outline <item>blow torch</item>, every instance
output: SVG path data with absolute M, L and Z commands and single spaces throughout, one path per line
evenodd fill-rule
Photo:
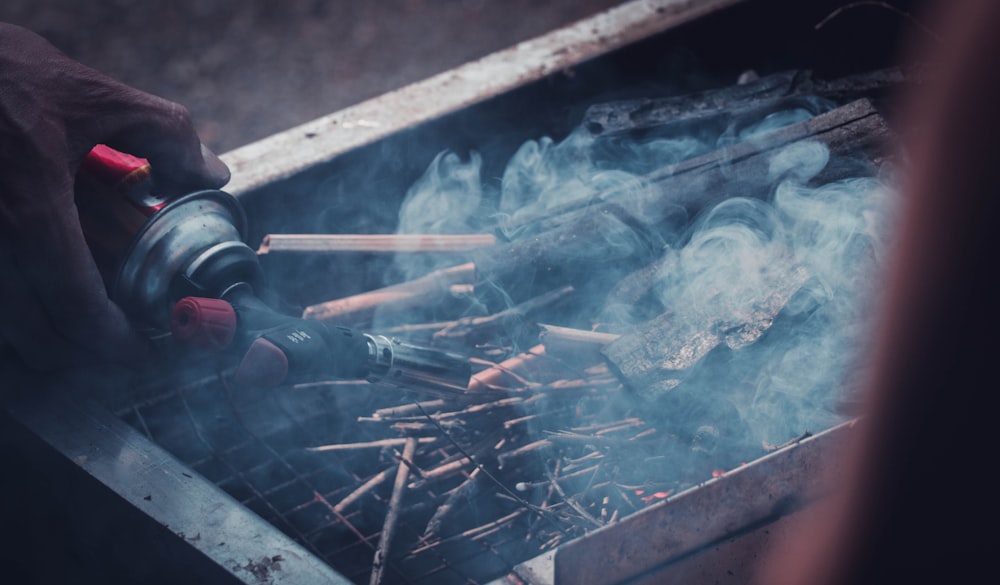
M 312 381 L 330 377 L 392 383 L 407 388 L 449 393 L 465 392 L 471 375 L 470 362 L 462 355 L 279 313 L 258 297 L 264 279 L 257 255 L 246 243 L 247 219 L 238 199 L 222 190 L 210 189 L 169 196 L 158 194 L 147 161 L 98 144 L 85 158 L 77 177 L 76 202 L 85 237 L 106 284 L 109 295 L 137 325 L 151 331 L 168 331 L 178 344 L 214 351 L 235 347 L 240 355 L 233 379 L 240 384 L 269 387 L 291 382 Z

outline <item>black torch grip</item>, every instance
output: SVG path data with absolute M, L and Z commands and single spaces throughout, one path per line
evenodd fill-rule
M 286 356 L 289 364 L 289 374 L 295 381 L 320 377 L 329 377 L 345 379 L 364 379 L 368 373 L 368 345 L 363 336 L 347 328 L 341 327 L 329 327 L 317 322 L 291 318 L 289 324 L 261 333 L 260 338 L 265 339 L 281 349 Z
M 244 354 L 235 373 L 235 381 L 241 385 L 271 387 L 282 384 L 308 382 L 332 378 L 366 380 L 370 382 L 385 382 L 401 387 L 444 394 L 465 393 L 471 376 L 471 365 L 465 356 L 434 348 L 421 347 L 379 335 L 362 334 L 348 328 L 280 314 L 274 311 L 245 289 L 232 294 L 230 301 L 237 317 L 237 336 L 243 339 Z

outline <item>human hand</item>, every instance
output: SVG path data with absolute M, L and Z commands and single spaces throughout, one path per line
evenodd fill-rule
M 133 330 L 120 308 L 111 302 L 83 236 L 74 202 L 74 178 L 84 156 L 99 143 L 149 160 L 158 188 L 166 193 L 221 187 L 229 180 L 229 170 L 215 155 L 202 146 L 185 107 L 122 84 L 67 57 L 41 37 L 20 27 L 0 22 L 0 347 L 7 345 L 33 369 L 53 369 L 101 361 L 131 364 L 143 357 L 147 343 Z

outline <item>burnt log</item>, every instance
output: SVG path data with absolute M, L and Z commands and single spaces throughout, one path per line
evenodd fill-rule
M 768 199 L 776 186 L 788 179 L 816 185 L 850 177 L 871 176 L 886 157 L 885 151 L 893 134 L 870 100 L 862 99 L 809 119 L 711 153 L 668 166 L 644 177 L 644 187 L 637 189 L 634 185 L 596 197 L 574 201 L 548 211 L 545 215 L 525 218 L 508 227 L 519 239 L 473 253 L 479 284 L 492 283 L 515 299 L 528 298 L 543 290 L 569 284 L 577 290 L 580 302 L 574 315 L 552 315 L 546 320 L 564 322 L 582 314 L 599 315 L 609 291 L 631 274 L 661 259 L 665 250 L 681 242 L 692 217 L 727 199 L 738 197 Z
M 756 341 L 771 325 L 789 300 L 808 279 L 808 273 L 802 266 L 793 266 L 770 282 L 772 288 L 743 306 L 734 308 L 729 312 L 712 313 L 703 311 L 670 311 L 637 327 L 634 331 L 611 342 L 601 350 L 609 365 L 630 388 L 640 395 L 649 397 L 672 389 L 680 384 L 697 363 L 717 347 L 725 346 L 732 350 L 738 350 Z
M 815 108 L 811 98 L 821 98 L 838 104 L 866 97 L 879 97 L 909 84 L 920 84 L 926 82 L 927 74 L 923 67 L 903 67 L 897 66 L 828 80 L 818 78 L 809 70 L 784 71 L 761 77 L 745 83 L 676 96 L 615 101 L 593 105 L 585 112 L 582 124 L 592 135 L 606 135 L 655 129 L 662 134 L 690 132 L 694 125 L 713 124 L 721 129 L 739 123 L 741 119 L 758 119 L 770 113 L 794 107 Z
M 735 196 L 767 198 L 773 186 L 788 178 L 800 178 L 819 184 L 847 177 L 872 174 L 875 166 L 886 160 L 886 148 L 891 143 L 892 131 L 870 100 L 860 99 L 803 121 L 772 131 L 755 138 L 665 167 L 642 177 L 646 189 L 636 189 L 634 185 L 566 203 L 535 216 L 524 217 L 508 224 L 507 229 L 525 240 L 544 238 L 546 232 L 569 226 L 587 230 L 594 216 L 616 216 L 624 223 L 638 224 L 649 239 L 663 238 L 664 234 L 656 229 L 676 227 L 678 213 L 689 218 L 721 201 Z M 820 169 L 805 169 L 801 167 L 779 168 L 772 164 L 776 156 L 793 144 L 812 142 L 824 145 L 829 150 L 829 161 Z M 499 245 L 491 253 L 500 254 L 511 245 Z

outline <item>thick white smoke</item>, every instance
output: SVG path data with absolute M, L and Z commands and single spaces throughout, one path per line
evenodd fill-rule
M 685 393 L 719 393 L 735 405 L 754 442 L 779 443 L 807 431 L 821 431 L 844 417 L 839 408 L 864 345 L 882 258 L 892 234 L 893 189 L 880 178 L 859 177 L 816 186 L 813 181 L 830 162 L 829 149 L 821 142 L 804 141 L 780 149 L 769 158 L 770 197 L 733 197 L 701 213 L 673 233 L 661 233 L 666 262 L 654 285 L 655 301 L 670 313 L 678 335 L 698 334 L 730 352 L 711 361 L 712 372 L 696 372 L 677 383 L 705 385 Z M 518 239 L 517 219 L 536 216 L 568 202 L 598 197 L 614 189 L 616 203 L 640 221 L 651 198 L 663 196 L 644 182 L 642 175 L 726 145 L 754 139 L 772 130 L 807 119 L 816 112 L 797 109 L 779 112 L 744 127 L 732 127 L 715 136 L 683 136 L 635 142 L 622 137 L 595 137 L 580 128 L 558 143 L 548 138 L 525 142 L 508 163 L 495 198 L 484 193 L 478 154 L 463 162 L 455 154 L 441 153 L 409 192 L 400 212 L 400 232 L 461 233 L 492 222 L 499 234 Z M 635 312 L 609 305 L 600 314 L 580 316 L 627 332 Z M 601 246 L 619 246 L 615 257 L 638 246 L 639 238 L 624 223 L 620 232 L 606 235 Z M 601 250 L 575 250 L 573 254 L 600 255 Z M 419 265 L 407 273 L 415 277 L 428 267 Z M 698 369 L 698 355 L 689 368 Z

